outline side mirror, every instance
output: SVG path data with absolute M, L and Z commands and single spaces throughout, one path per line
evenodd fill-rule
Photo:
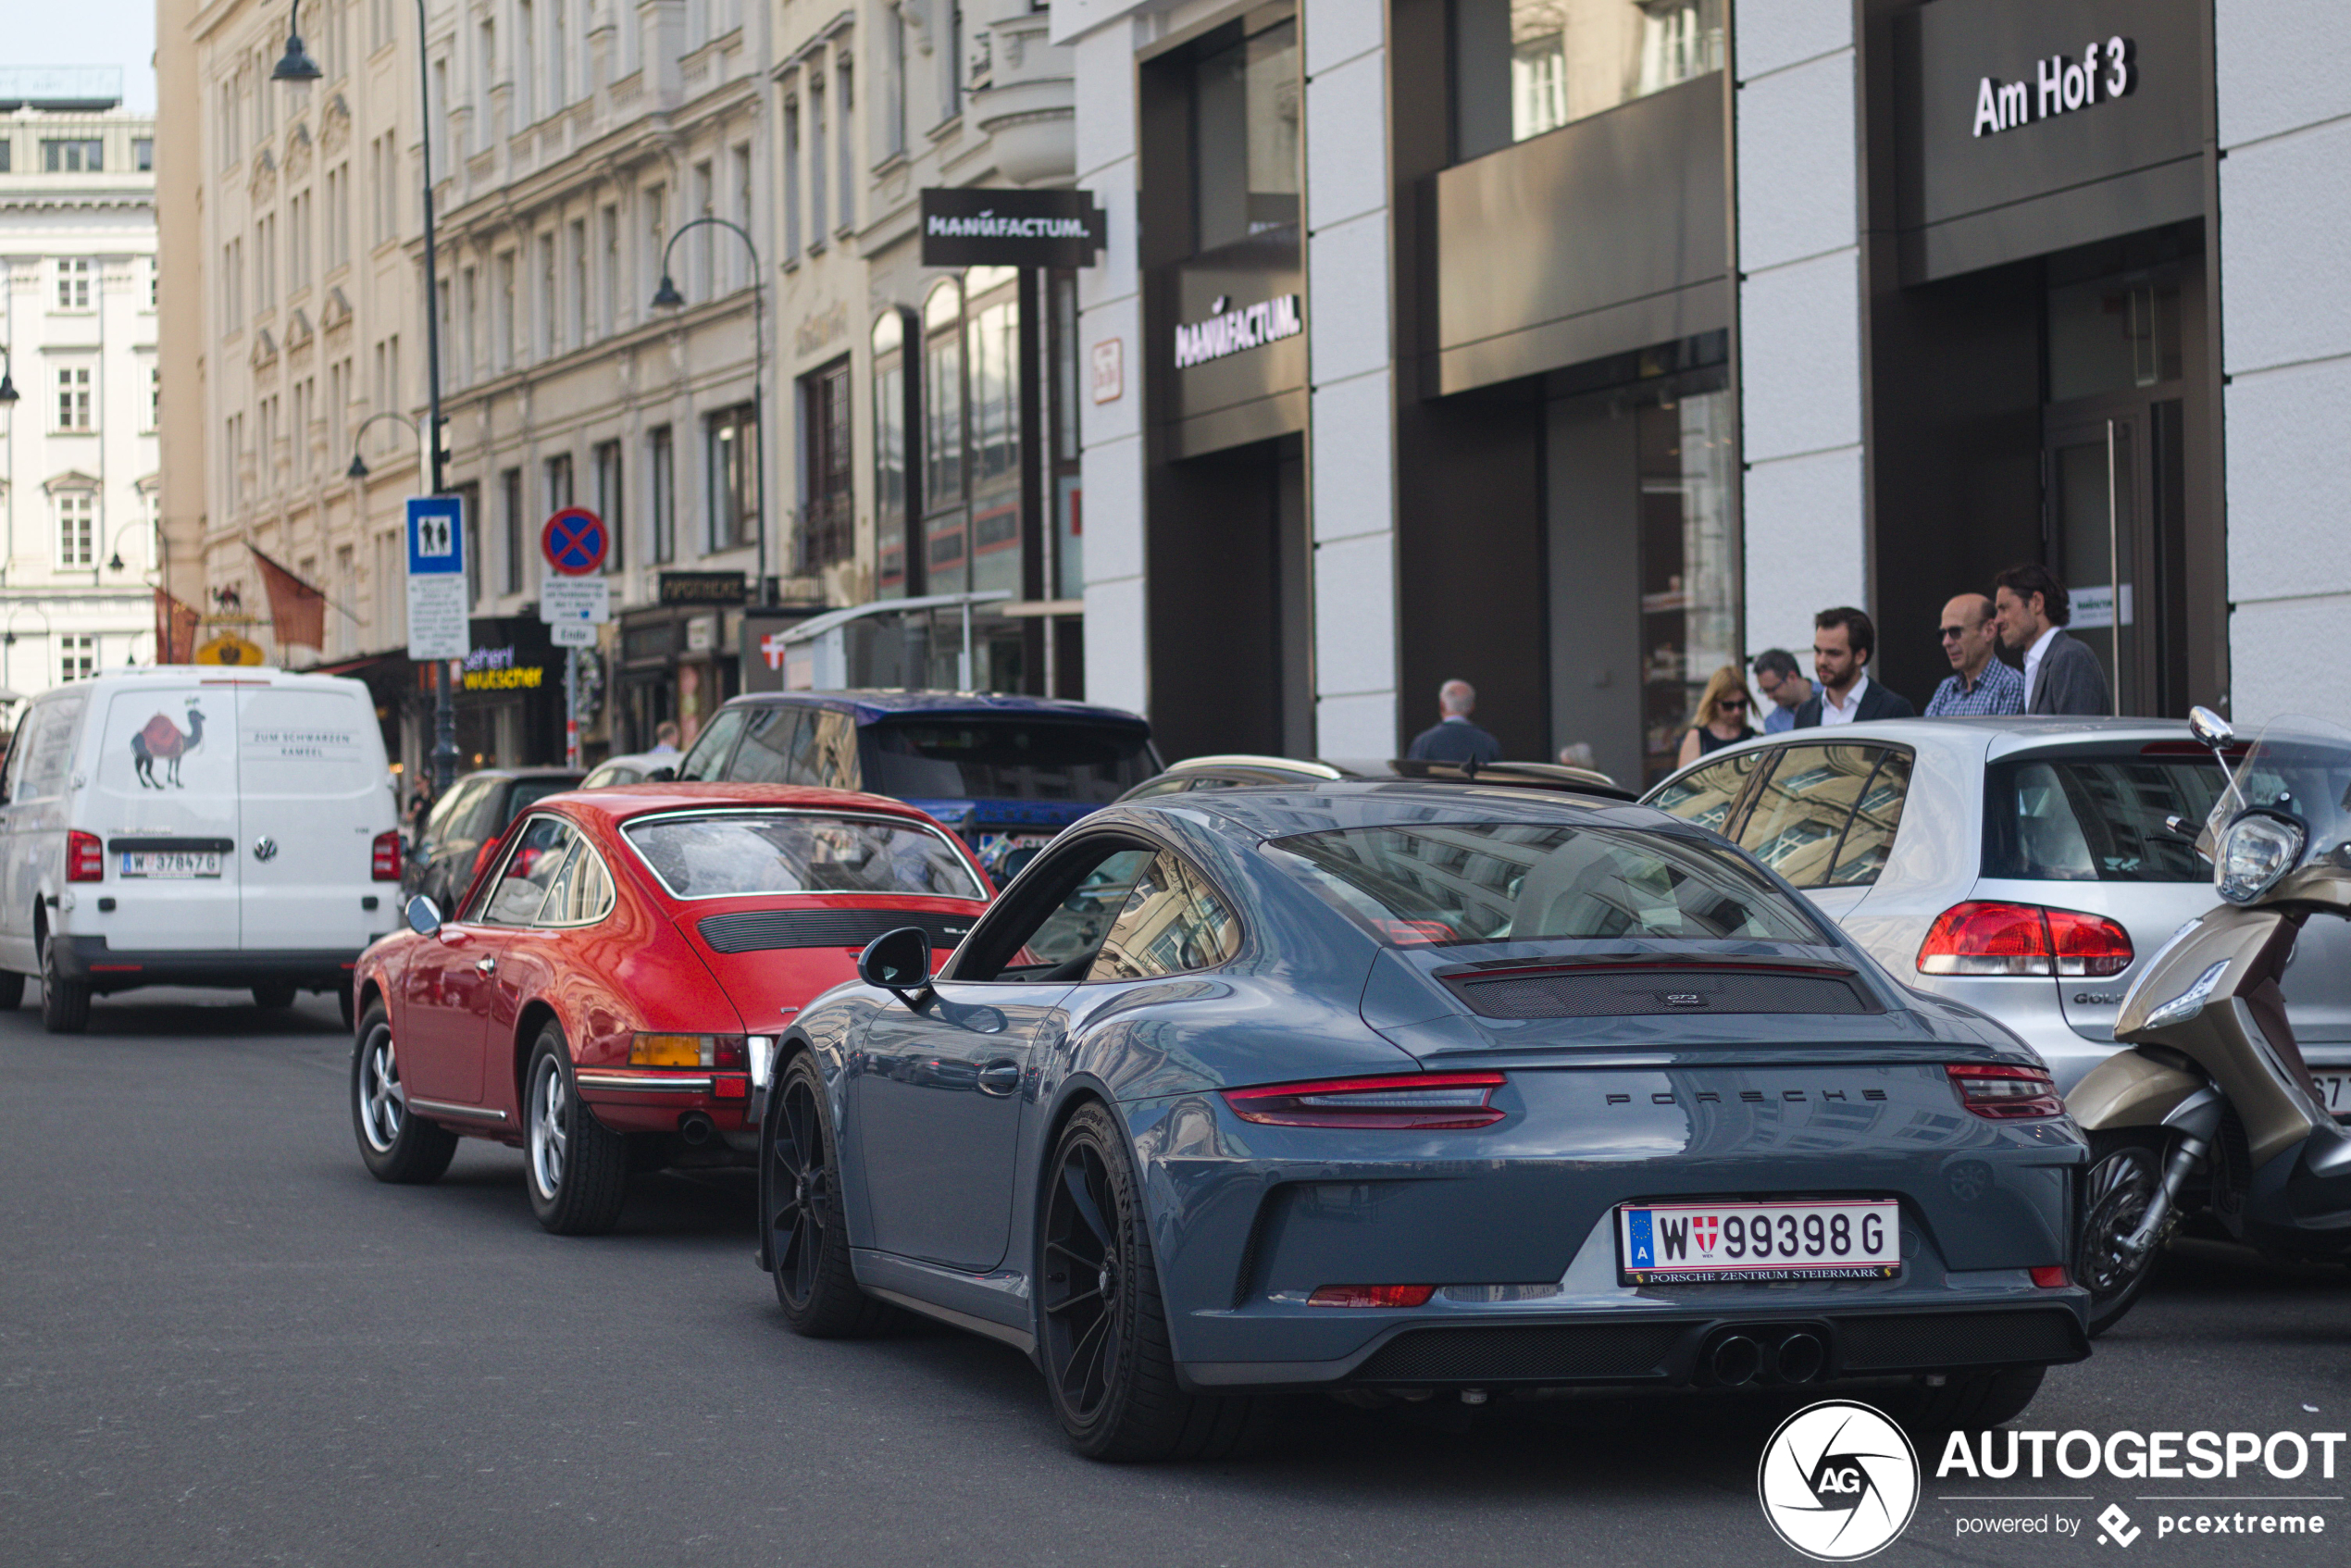
M 435 904 L 429 898 L 420 894 L 412 898 L 404 907 L 405 919 L 411 929 L 418 935 L 430 935 L 442 925 L 442 916 Z
M 2198 705 L 2192 708 L 2188 722 L 2192 734 L 2198 742 L 2215 750 L 2234 740 L 2234 732 L 2228 721 L 2209 708 Z
M 931 998 L 931 945 L 927 932 L 917 926 L 894 929 L 874 940 L 858 956 L 858 975 L 864 983 L 890 992 L 911 1009 L 919 1011 Z

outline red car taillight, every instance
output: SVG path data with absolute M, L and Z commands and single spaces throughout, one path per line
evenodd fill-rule
M 86 831 L 73 830 L 68 834 L 67 878 L 68 882 L 100 882 L 104 880 L 105 856 L 102 840 L 96 835 Z
M 1996 902 L 1970 902 L 1952 907 L 1937 918 L 1922 945 L 1916 964 L 1921 973 L 1955 976 L 2112 977 L 2127 969 L 2134 957 L 2128 931 L 2111 919 L 2087 913 Z
M 372 841 L 371 874 L 372 880 L 398 882 L 402 876 L 402 848 L 400 835 L 396 829 L 375 836 Z
M 1225 1091 L 1229 1107 L 1244 1120 L 1269 1125 L 1348 1128 L 1456 1129 L 1484 1127 L 1502 1119 L 1506 1113 L 1490 1105 L 1491 1094 L 1507 1081 L 1500 1072 L 1465 1072 L 1333 1079 Z
M 1947 1065 L 1947 1073 L 1963 1106 L 1977 1115 L 1995 1120 L 2039 1119 L 2064 1115 L 2065 1107 L 2048 1074 L 2036 1069 L 1994 1064 L 1955 1064 Z

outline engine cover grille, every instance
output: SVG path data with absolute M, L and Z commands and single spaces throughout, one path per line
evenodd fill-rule
M 1720 967 L 1679 969 L 1580 966 L 1530 973 L 1522 971 L 1484 977 L 1472 971 L 1446 977 L 1448 986 L 1480 1015 L 1509 1019 L 1694 1014 L 1856 1014 L 1883 1011 L 1854 980 L 1837 975 Z
M 968 931 L 976 916 L 884 910 L 811 909 L 748 912 L 712 915 L 700 920 L 697 929 L 714 951 L 724 953 L 815 947 L 862 948 L 888 931 L 907 927 L 920 927 L 928 932 L 935 949 L 952 949 Z

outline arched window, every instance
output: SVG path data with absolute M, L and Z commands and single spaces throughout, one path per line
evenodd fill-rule
M 940 281 L 928 294 L 924 305 L 923 424 L 922 479 L 925 521 L 927 584 L 931 592 L 958 591 L 964 586 L 968 563 L 965 535 L 965 436 L 961 286 L 952 279 Z
M 878 598 L 899 598 L 914 591 L 908 579 L 906 519 L 908 515 L 908 385 L 904 350 L 909 313 L 892 306 L 875 321 L 871 333 L 876 516 Z

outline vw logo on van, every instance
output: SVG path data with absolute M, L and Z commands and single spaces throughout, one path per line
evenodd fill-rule
M 252 847 L 255 860 L 266 863 L 275 858 L 279 847 L 271 837 L 265 835 L 255 840 Z

